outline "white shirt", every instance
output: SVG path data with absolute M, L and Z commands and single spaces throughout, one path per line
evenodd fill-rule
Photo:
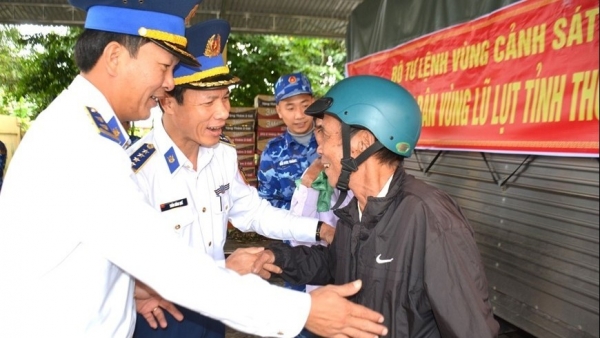
M 220 143 L 212 147 L 200 147 L 196 168 L 173 142 L 159 121 L 152 131 L 128 150 L 139 186 L 148 198 L 151 204 L 167 218 L 166 229 L 182 239 L 192 247 L 207 253 L 216 260 L 224 264 L 224 246 L 227 234 L 228 219 L 237 228 L 244 232 L 253 231 L 272 239 L 294 239 L 314 242 L 317 219 L 293 216 L 289 211 L 274 207 L 266 200 L 260 198 L 255 188 L 245 183 L 238 169 L 236 149 L 232 144 Z
M 132 276 L 148 284 L 167 299 L 217 319 L 238 330 L 265 336 L 293 337 L 302 329 L 310 308 L 310 296 L 273 286 L 254 275 L 241 276 L 218 266 L 210 256 L 190 249 L 172 237 L 160 214 L 147 203 L 134 181 L 130 160 L 120 144 L 110 139 L 113 133 L 101 133 L 93 115 L 87 107 L 94 107 L 105 122 L 112 120 L 114 113 L 103 95 L 80 75 L 33 123 L 16 152 L 7 173 L 0 199 L 0 298 L 1 336 L 11 337 L 130 337 L 135 323 Z M 127 140 L 118 126 L 116 140 Z
M 338 218 L 334 213 L 332 209 L 322 212 L 318 211 L 317 204 L 319 195 L 319 191 L 313 188 L 309 188 L 302 184 L 298 184 L 292 196 L 291 203 L 291 212 L 296 215 L 300 215 L 317 218 L 335 228 L 337 224 Z M 330 202 L 330 207 L 334 206 L 338 199 L 341 191 L 337 189 L 333 189 Z M 352 191 L 348 190 L 345 200 L 341 203 L 339 208 L 344 207 L 354 196 Z M 311 243 L 295 241 L 290 241 L 290 246 L 296 246 L 300 245 L 309 246 L 315 245 L 315 243 Z M 306 285 L 306 292 L 310 292 L 318 288 L 320 286 L 310 285 Z M 321 241 L 319 245 L 327 246 L 325 241 Z M 306 174 L 305 170 L 302 176 Z

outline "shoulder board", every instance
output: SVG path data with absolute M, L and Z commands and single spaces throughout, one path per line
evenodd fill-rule
M 235 147 L 235 145 L 231 139 L 229 139 L 226 135 L 222 134 L 220 136 L 220 143 L 226 144 L 230 146 Z
M 113 141 L 118 143 L 119 141 L 118 137 L 114 133 L 111 129 L 106 121 L 102 117 L 95 108 L 86 106 L 87 111 L 89 114 L 93 123 L 98 130 L 99 134 Z
M 132 169 L 136 174 L 153 154 L 154 154 L 156 150 L 152 143 L 145 143 L 130 156 Z

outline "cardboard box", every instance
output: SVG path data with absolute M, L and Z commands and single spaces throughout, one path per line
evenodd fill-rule
M 252 131 L 243 132 L 233 131 L 224 131 L 223 134 L 227 136 L 234 144 L 254 144 L 256 140 L 256 133 Z
M 257 132 L 260 131 L 283 132 L 284 132 L 288 129 L 282 119 L 258 119 L 257 122 Z
M 255 166 L 251 166 L 253 167 L 242 167 L 240 168 L 243 174 L 247 179 L 252 178 L 256 178 L 256 170 L 257 170 Z
M 251 107 L 232 107 L 230 110 L 228 119 L 256 119 L 257 117 L 257 108 Z
M 263 118 L 272 119 L 279 119 L 277 112 L 275 107 L 259 107 L 261 108 L 256 108 L 257 110 L 257 118 L 260 119 L 265 119 Z
M 236 152 L 238 156 L 243 155 L 254 155 L 256 149 L 256 145 L 254 144 L 236 144 Z
M 266 145 L 270 139 L 264 139 L 262 140 L 258 140 L 256 144 L 256 150 L 257 148 L 259 155 L 265 149 Z
M 273 138 L 283 134 L 285 132 L 279 131 L 272 131 L 268 130 L 258 129 L 257 133 L 256 134 L 256 140 L 272 139 Z
M 276 103 L 275 102 L 275 97 L 272 95 L 262 95 L 260 94 L 255 97 L 254 105 L 258 108 L 263 107 L 275 107 Z
M 238 165 L 241 167 L 254 167 L 258 164 L 256 163 L 255 162 L 255 155 L 253 154 L 249 154 L 247 155 L 239 155 L 238 158 Z
M 224 131 L 248 131 L 252 132 L 255 130 L 256 124 L 256 120 L 252 119 L 228 119 L 224 128 Z
M 247 184 L 255 188 L 259 187 L 258 186 L 258 180 L 255 176 L 254 178 L 247 178 L 246 180 Z

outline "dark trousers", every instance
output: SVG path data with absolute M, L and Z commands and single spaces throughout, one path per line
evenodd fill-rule
M 167 328 L 163 329 L 159 327 L 156 329 L 152 329 L 144 317 L 138 314 L 133 338 L 225 338 L 225 325 L 218 321 L 187 309 L 183 307 L 177 306 L 184 316 L 183 321 L 179 322 L 166 311 L 164 311 L 167 322 Z

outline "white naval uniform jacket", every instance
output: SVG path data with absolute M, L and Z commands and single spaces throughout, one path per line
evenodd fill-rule
M 219 320 L 239 330 L 263 336 L 293 337 L 302 329 L 309 312 L 311 299 L 308 295 L 273 286 L 254 275 L 241 276 L 216 264 L 213 258 L 172 238 L 160 214 L 148 204 L 135 182 L 129 157 L 120 144 L 127 141 L 117 122 L 116 131 L 107 133 L 102 128 L 114 123 L 114 113 L 103 95 L 87 80 L 79 75 L 33 123 L 18 148 L 8 170 L 0 198 L 0 322 L 0 337 L 109 337 L 113 338 L 130 337 L 135 324 L 134 285 L 132 276 L 145 282 L 167 299 Z
M 288 210 L 272 207 L 268 201 L 260 198 L 255 188 L 246 184 L 239 171 L 235 147 L 225 139 L 213 147 L 200 147 L 197 162 L 197 169 L 193 170 L 193 165 L 173 142 L 160 122 L 155 125 L 153 130 L 128 150 L 139 186 L 154 207 L 167 219 L 166 226 L 174 235 L 181 238 L 191 246 L 205 252 L 224 265 L 224 246 L 226 238 L 228 219 L 237 228 L 243 232 L 252 231 L 273 239 L 295 239 L 301 241 L 314 243 L 317 220 L 313 218 L 294 216 Z

